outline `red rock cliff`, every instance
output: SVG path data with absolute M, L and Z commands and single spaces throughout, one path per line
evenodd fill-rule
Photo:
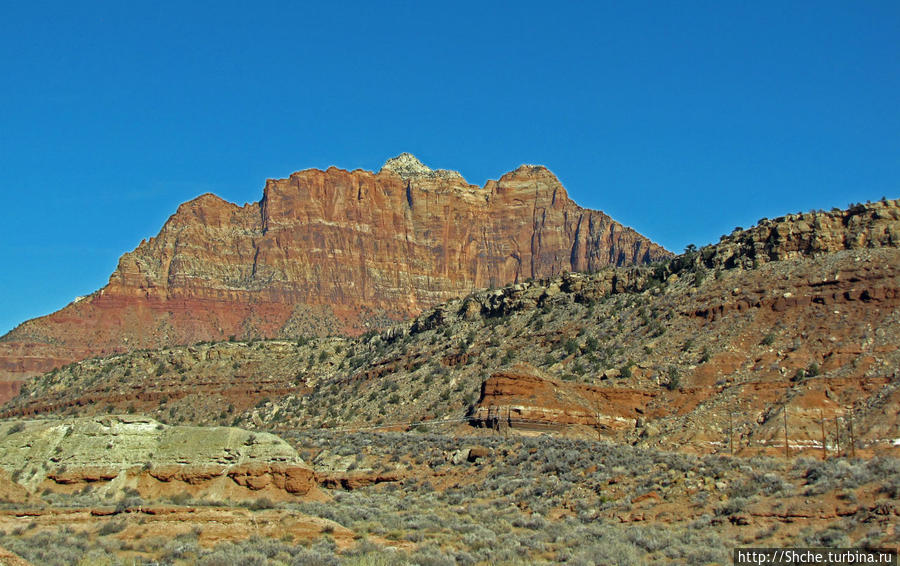
M 407 153 L 388 161 L 380 172 L 306 169 L 287 178 L 267 181 L 261 202 L 239 207 L 208 193 L 181 205 L 156 236 L 123 256 L 105 288 L 51 315 L 25 322 L 0 340 L 0 381 L 16 381 L 73 360 L 123 350 L 228 338 L 289 336 L 330 331 L 360 333 L 380 321 L 406 319 L 433 305 L 476 289 L 571 271 L 595 270 L 608 265 L 640 264 L 671 255 L 667 251 L 600 212 L 582 209 L 571 200 L 557 178 L 543 166 L 522 166 L 481 188 L 467 183 L 457 172 L 429 169 Z

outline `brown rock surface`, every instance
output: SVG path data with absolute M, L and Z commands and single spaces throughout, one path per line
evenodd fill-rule
M 285 179 L 268 179 L 260 202 L 239 207 L 208 193 L 181 205 L 157 235 L 122 257 L 107 286 L 53 314 L 25 322 L 0 340 L 0 381 L 16 382 L 69 362 L 119 351 L 239 337 L 272 337 L 340 331 L 356 334 L 385 321 L 405 319 L 441 302 L 479 288 L 576 271 L 594 270 L 611 265 L 639 264 L 670 256 L 667 251 L 600 212 L 582 209 L 571 200 L 557 178 L 543 166 L 523 166 L 482 187 L 470 185 L 455 171 L 432 171 L 407 154 L 391 159 L 379 173 L 336 169 L 300 171 Z
M 482 426 L 528 430 L 554 429 L 574 425 L 581 425 L 608 430 L 634 428 L 636 420 L 657 393 L 633 389 L 592 386 L 587 384 L 568 383 L 541 376 L 533 367 L 522 365 L 509 370 L 494 373 L 483 383 L 481 396 L 475 408 L 471 421 Z

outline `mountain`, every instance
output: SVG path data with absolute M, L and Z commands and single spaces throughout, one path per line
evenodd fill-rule
M 552 431 L 669 449 L 751 455 L 783 450 L 783 407 L 788 406 L 791 450 L 820 450 L 823 434 L 831 451 L 852 442 L 861 455 L 888 451 L 900 432 L 900 211 L 898 200 L 764 219 L 754 227 L 727 235 L 719 242 L 649 266 L 609 267 L 590 274 L 570 273 L 477 292 L 437 305 L 404 324 L 355 338 L 336 337 L 294 341 L 200 344 L 87 360 L 34 379 L 0 413 L 5 419 L 49 414 L 97 415 L 112 411 L 151 414 L 160 419 L 189 424 L 234 424 L 267 430 L 404 428 L 458 423 L 457 433 L 475 434 L 475 427 L 508 427 L 513 432 Z
M 413 319 L 362 335 L 206 342 L 127 352 L 80 361 L 33 378 L 0 411 L 0 494 L 8 508 L 0 517 L 0 545 L 36 563 L 78 563 L 80 556 L 178 563 L 305 563 L 371 562 L 376 563 L 655 563 L 724 564 L 740 545 L 896 548 L 900 482 L 900 201 L 884 201 L 837 210 L 785 215 L 725 236 L 718 242 L 648 266 L 607 267 L 591 273 L 569 273 L 475 291 L 425 310 Z
M 123 256 L 106 286 L 50 315 L 25 322 L 0 339 L 0 398 L 12 397 L 22 380 L 79 359 L 125 351 L 215 340 L 292 337 L 307 335 L 359 334 L 404 320 L 440 303 L 478 289 L 555 276 L 568 271 L 595 271 L 607 266 L 642 264 L 672 256 L 669 252 L 600 212 L 583 209 L 572 201 L 557 178 L 545 167 L 524 165 L 481 187 L 467 183 L 458 172 L 430 169 L 408 153 L 389 160 L 379 172 L 311 169 L 295 173 L 286 179 L 267 180 L 261 201 L 241 207 L 208 193 L 181 205 L 155 236 Z

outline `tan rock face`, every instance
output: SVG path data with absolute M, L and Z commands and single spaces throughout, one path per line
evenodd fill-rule
M 260 202 L 239 207 L 208 193 L 180 206 L 156 236 L 122 257 L 106 288 L 53 314 L 24 323 L 0 340 L 0 381 L 16 381 L 85 357 L 132 349 L 240 337 L 270 337 L 333 332 L 357 334 L 380 323 L 408 318 L 431 306 L 476 289 L 571 271 L 595 270 L 610 265 L 642 264 L 671 255 L 667 251 L 600 212 L 583 209 L 570 200 L 556 177 L 544 167 L 523 166 L 482 187 L 470 185 L 457 172 L 429 169 L 407 153 L 389 161 L 381 171 L 307 170 L 267 182 Z

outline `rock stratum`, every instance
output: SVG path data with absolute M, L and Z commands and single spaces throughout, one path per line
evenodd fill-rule
M 156 236 L 122 257 L 107 286 L 53 314 L 25 322 L 0 339 L 0 397 L 13 397 L 21 380 L 77 360 L 117 352 L 210 340 L 286 337 L 333 333 L 359 334 L 380 325 L 410 318 L 430 307 L 474 290 L 573 271 L 594 271 L 607 266 L 642 264 L 672 256 L 669 252 L 601 212 L 583 209 L 572 201 L 557 178 L 545 167 L 524 165 L 480 187 L 467 183 L 458 172 L 430 169 L 407 153 L 388 161 L 378 173 L 337 169 L 299 171 L 286 179 L 269 179 L 260 202 L 238 206 L 209 193 L 181 205 Z
M 127 491 L 135 491 L 147 498 L 184 493 L 206 497 L 212 500 L 253 498 L 264 496 L 275 499 L 296 497 L 315 498 L 320 497 L 314 471 L 302 461 L 292 447 L 275 435 L 227 427 L 166 426 L 150 418 L 113 415 L 59 420 L 9 421 L 0 425 L 0 468 L 10 475 L 15 482 L 33 491 L 73 493 L 89 485 L 117 498 Z

